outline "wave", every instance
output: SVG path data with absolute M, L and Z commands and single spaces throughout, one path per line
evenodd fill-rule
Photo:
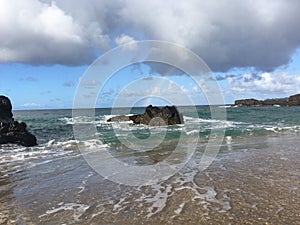
M 57 149 L 66 150 L 79 150 L 79 148 L 84 148 L 93 150 L 94 149 L 100 149 L 108 147 L 108 145 L 103 143 L 101 140 L 95 139 L 89 139 L 91 140 L 82 141 L 74 140 L 60 141 L 50 140 L 49 142 L 45 144 L 45 148 Z
M 63 117 L 58 120 L 66 124 L 94 124 L 97 128 L 97 134 L 101 139 L 101 140 L 106 142 L 115 141 L 121 137 L 126 138 L 131 132 L 141 138 L 147 138 L 153 135 L 159 135 L 164 132 L 173 133 L 177 137 L 180 132 L 188 136 L 199 135 L 202 137 L 209 137 L 212 130 L 225 130 L 226 135 L 234 137 L 240 136 L 255 135 L 261 136 L 266 135 L 293 133 L 300 133 L 300 125 L 291 125 L 283 123 L 262 123 L 246 122 L 227 120 L 221 120 L 187 116 L 183 116 L 185 123 L 183 124 L 169 126 L 153 127 L 141 124 L 139 125 L 134 125 L 131 121 L 117 122 L 112 123 L 106 121 L 110 118 L 117 115 L 105 114 L 107 115 L 100 115 L 93 117 L 82 116 L 73 118 L 71 117 Z M 75 140 L 67 140 L 69 141 L 56 142 L 51 146 L 65 150 L 77 150 L 79 143 Z M 93 146 L 101 147 L 102 143 L 96 143 L 95 139 Z M 85 146 L 84 142 L 79 144 L 87 148 L 91 146 Z
M 92 124 L 97 123 L 99 122 L 98 118 L 94 117 L 82 116 L 79 116 L 75 117 L 64 117 L 57 119 L 60 121 L 66 124 L 72 124 L 70 125 L 77 124 Z
M 185 124 L 189 125 L 194 124 L 200 125 L 207 128 L 216 129 L 221 129 L 228 128 L 237 127 L 241 125 L 248 124 L 246 123 L 234 121 L 224 120 L 209 119 L 205 119 L 197 117 L 192 117 L 184 116 L 184 118 Z
M 24 161 L 32 159 L 39 159 L 48 157 L 49 155 L 54 156 L 59 156 L 67 154 L 68 151 L 75 151 L 79 150 L 79 146 L 81 148 L 90 149 L 90 150 L 107 148 L 110 147 L 106 144 L 103 144 L 101 140 L 96 139 L 92 139 L 84 141 L 73 140 L 61 141 L 57 141 L 53 139 L 44 144 L 32 147 L 24 147 L 16 145 L 9 144 L 1 145 L 0 154 L 0 164 L 3 163 L 19 161 Z
M 112 115 L 108 114 L 110 115 L 104 115 L 92 117 L 86 116 L 68 117 L 64 117 L 57 119 L 60 121 L 64 123 L 65 124 L 73 125 L 76 124 L 93 124 L 97 125 L 108 124 L 112 124 L 111 122 L 107 122 L 107 120 L 115 116 L 120 116 L 118 115 Z M 117 123 L 126 123 L 131 124 L 134 122 L 130 121 L 122 121 Z M 128 114 L 127 116 L 134 115 L 132 114 Z

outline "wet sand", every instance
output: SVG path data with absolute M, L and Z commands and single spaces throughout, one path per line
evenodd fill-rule
M 293 137 L 283 137 L 279 138 L 269 138 L 265 141 L 258 138 L 255 144 L 247 143 L 248 140 L 243 140 L 245 149 L 236 149 L 230 153 L 226 152 L 220 153 L 227 155 L 214 163 L 203 173 L 200 173 L 195 176 L 195 182 L 199 187 L 213 187 L 217 194 L 215 198 L 229 203 L 229 209 L 224 209 L 224 205 L 214 201 L 214 199 L 206 199 L 208 203 L 201 204 L 202 198 L 192 201 L 187 201 L 180 215 L 176 216 L 173 220 L 167 222 L 164 218 L 168 211 L 170 216 L 176 209 L 176 207 L 170 207 L 160 218 L 156 218 L 151 221 L 152 224 L 161 224 L 165 223 L 174 224 L 274 224 L 300 224 L 300 147 L 299 149 L 300 140 Z M 179 192 L 177 196 L 170 205 L 175 206 L 194 196 L 189 190 L 181 193 Z M 207 191 L 203 188 L 203 192 Z
M 237 139 L 224 144 L 217 158 L 205 171 L 199 172 L 193 163 L 182 171 L 168 180 L 156 185 L 144 187 L 132 187 L 116 184 L 102 178 L 90 168 L 80 155 L 70 153 L 70 156 L 58 158 L 53 161 L 30 168 L 24 168 L 19 172 L 9 176 L 1 174 L 0 199 L 0 223 L 5 224 L 145 224 L 266 224 L 299 224 L 300 218 L 300 136 L 280 136 L 278 137 L 256 137 Z

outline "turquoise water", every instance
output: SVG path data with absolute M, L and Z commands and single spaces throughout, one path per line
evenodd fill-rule
M 299 133 L 300 129 L 300 107 L 264 107 L 242 108 L 227 108 L 226 111 L 227 120 L 211 120 L 210 108 L 207 106 L 197 106 L 198 115 L 195 115 L 189 107 L 180 107 L 180 111 L 184 116 L 186 132 L 198 131 L 201 138 L 208 138 L 212 129 L 220 128 L 225 129 L 225 135 L 233 137 L 256 136 Z M 111 109 L 96 109 L 94 118 L 83 117 L 72 119 L 72 110 L 48 110 L 26 111 L 15 111 L 14 116 L 17 120 L 26 122 L 31 132 L 36 135 L 40 144 L 44 144 L 52 140 L 59 141 L 59 142 L 73 140 L 74 138 L 72 125 L 77 122 L 84 123 L 92 122 L 97 126 L 97 130 L 101 136 L 100 140 L 106 143 L 117 140 L 114 139 L 114 130 L 111 124 L 104 122 L 110 117 Z M 128 131 L 134 132 L 141 138 L 147 138 L 149 131 L 147 127 L 138 126 L 138 131 L 134 125 L 129 125 Z M 169 137 L 175 136 L 183 130 L 177 129 L 181 126 L 173 126 L 168 129 Z M 143 113 L 145 108 L 133 108 L 130 113 Z M 120 114 L 128 112 L 128 109 L 119 109 L 118 111 Z

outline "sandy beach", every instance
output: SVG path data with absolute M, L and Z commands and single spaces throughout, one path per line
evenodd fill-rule
M 1 176 L 1 203 L 0 218 L 1 224 L 136 224 L 295 224 L 299 224 L 300 218 L 299 201 L 300 173 L 299 169 L 300 143 L 299 136 L 280 136 L 278 137 L 263 137 L 241 138 L 234 139 L 231 143 L 224 143 L 217 158 L 205 171 L 199 172 L 193 163 L 168 180 L 152 186 L 134 187 L 119 185 L 104 179 L 89 167 L 80 155 L 72 153 L 68 155 L 57 157 L 53 161 L 40 164 L 31 169 L 27 167 L 12 176 Z

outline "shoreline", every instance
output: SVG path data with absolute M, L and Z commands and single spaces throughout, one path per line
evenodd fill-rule
M 6 221 L 7 224 L 24 223 L 30 222 L 47 224 L 53 222 L 71 224 L 77 223 L 102 224 L 154 224 L 242 224 L 296 224 L 300 218 L 298 206 L 300 171 L 299 172 L 300 144 L 299 135 L 280 135 L 282 136 L 253 137 L 239 138 L 223 144 L 217 158 L 205 171 L 199 172 L 192 164 L 168 180 L 156 185 L 141 187 L 130 187 L 116 184 L 102 178 L 90 168 L 80 155 L 70 152 L 70 157 L 66 156 L 59 157 L 52 162 L 40 164 L 34 168 L 25 168 L 14 175 L 10 175 L 2 187 L 8 188 L 0 197 L 1 202 L 0 221 Z M 60 168 L 57 172 L 50 168 Z

